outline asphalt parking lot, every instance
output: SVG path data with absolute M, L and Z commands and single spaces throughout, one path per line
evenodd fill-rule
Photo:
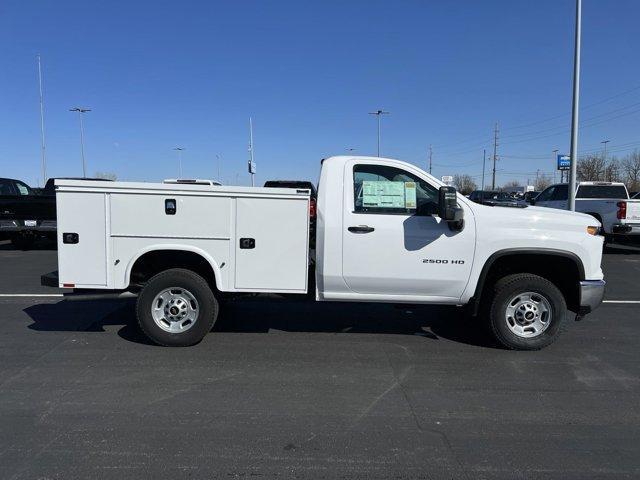
M 61 478 L 369 478 L 554 478 L 639 478 L 640 470 L 640 248 L 608 248 L 604 258 L 608 303 L 579 323 L 574 323 L 554 345 L 540 352 L 514 352 L 497 349 L 456 308 L 426 307 L 410 309 L 376 305 L 321 304 L 265 298 L 229 303 L 214 330 L 200 345 L 182 350 L 149 345 L 135 327 L 132 299 L 37 296 L 55 295 L 57 291 L 39 286 L 39 275 L 56 269 L 56 252 L 46 245 L 29 252 L 14 251 L 6 242 L 0 245 L 0 479 Z

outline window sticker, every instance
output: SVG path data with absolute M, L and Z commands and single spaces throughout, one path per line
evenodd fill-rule
M 17 183 L 16 185 L 19 191 L 20 195 L 28 195 L 28 191 L 26 187 L 24 185 Z
M 416 200 L 416 182 L 404 182 L 405 204 L 405 208 L 411 209 L 415 209 L 417 201 Z
M 363 207 L 390 208 L 416 208 L 416 186 L 415 182 L 392 181 L 363 181 Z

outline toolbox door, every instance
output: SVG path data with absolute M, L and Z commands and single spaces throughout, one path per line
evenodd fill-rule
M 307 288 L 308 241 L 309 219 L 309 197 L 296 197 L 291 199 L 263 198 L 238 198 L 236 208 L 235 254 L 236 258 L 235 289 L 262 292 L 290 292 L 305 293 Z
M 59 285 L 72 284 L 77 288 L 106 287 L 107 283 L 107 277 L 106 266 L 107 262 L 106 241 L 106 205 L 104 193 L 67 192 L 63 191 L 57 193 L 57 224 Z

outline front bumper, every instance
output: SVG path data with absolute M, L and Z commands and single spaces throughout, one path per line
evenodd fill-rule
M 602 303 L 604 297 L 606 281 L 602 280 L 584 280 L 580 282 L 580 309 L 579 314 L 582 315 L 592 312 L 596 308 Z
M 612 224 L 612 233 L 618 235 L 640 235 L 640 224 Z

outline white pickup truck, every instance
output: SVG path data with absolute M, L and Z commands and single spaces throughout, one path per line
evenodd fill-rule
M 195 345 L 210 331 L 216 319 L 221 298 L 248 293 L 306 294 L 310 288 L 318 301 L 340 301 L 467 305 L 471 314 L 486 323 L 501 345 L 514 349 L 539 349 L 551 343 L 572 311 L 578 318 L 596 308 L 602 301 L 605 286 L 601 264 L 603 238 L 597 235 L 599 224 L 589 215 L 534 207 L 502 208 L 476 204 L 415 166 L 396 160 L 371 157 L 340 156 L 323 160 L 317 200 L 316 251 L 309 252 L 309 190 L 301 189 L 79 181 L 63 180 L 57 181 L 58 273 L 43 275 L 42 283 L 62 288 L 131 291 L 138 293 L 137 316 L 141 329 L 156 343 L 168 346 Z
M 625 184 L 617 182 L 579 182 L 576 191 L 576 211 L 586 213 L 596 218 L 602 225 L 602 233 L 610 240 L 640 235 L 640 199 L 630 199 Z M 562 209 L 568 209 L 568 184 L 554 184 L 542 191 L 531 203 L 537 206 Z

